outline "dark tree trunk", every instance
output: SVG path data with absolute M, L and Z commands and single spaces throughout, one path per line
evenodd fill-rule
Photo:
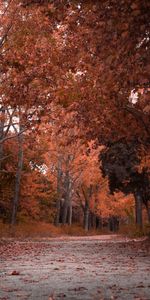
M 150 206 L 148 200 L 145 204 L 146 209 L 149 223 L 150 223 Z
M 5 108 L 3 107 L 1 108 L 0 123 L 0 171 L 2 168 L 3 152 L 3 143 L 1 141 L 3 140 L 4 132 L 5 115 Z
M 68 210 L 68 225 L 72 225 L 72 205 L 71 202 Z
M 93 228 L 96 229 L 96 218 L 97 218 L 95 214 L 93 214 Z
M 141 229 L 143 224 L 142 217 L 142 200 L 141 196 L 139 192 L 136 192 L 134 196 L 135 196 L 135 209 L 136 223 Z
M 67 222 L 68 208 L 68 204 L 65 200 L 63 207 L 62 214 L 62 223 L 64 226 Z
M 112 217 L 110 217 L 109 220 L 108 224 L 109 222 L 109 229 L 110 231 L 114 231 L 114 229 Z
M 90 215 L 90 223 L 89 221 L 90 225 L 89 227 L 94 228 L 92 229 L 96 229 L 96 215 L 95 214 L 91 212 Z
M 88 225 L 88 229 L 89 231 L 92 227 L 92 223 L 93 225 L 92 220 L 92 213 L 89 211 Z
M 72 223 L 72 198 L 71 200 L 72 194 L 72 182 L 69 169 L 70 155 L 68 155 L 66 162 L 66 168 L 64 184 L 65 197 L 63 206 L 62 219 L 62 223 L 65 224 L 71 225 Z
M 84 227 L 85 231 L 88 231 L 89 229 L 89 208 L 87 204 L 85 205 L 84 214 Z
M 56 214 L 54 222 L 55 226 L 58 226 L 60 221 L 60 200 L 61 199 L 57 198 L 56 203 Z M 59 197 L 58 194 L 57 197 Z
M 23 164 L 23 134 L 19 134 L 21 135 L 18 135 L 18 163 L 16 175 L 15 184 L 15 191 L 13 201 L 12 215 L 11 222 L 12 225 L 16 224 L 17 211 L 19 202 L 20 185 L 21 180 L 21 176 Z M 21 128 L 20 129 L 21 131 Z
M 3 144 L 0 144 L 0 170 L 2 169 L 2 165 L 3 151 Z
M 114 232 L 118 231 L 119 227 L 119 222 L 117 217 L 115 216 L 111 216 L 113 217 L 110 217 L 109 221 L 109 225 L 110 231 Z
M 96 217 L 96 228 L 98 229 L 102 229 L 102 222 L 101 217 Z
M 60 216 L 61 200 L 61 179 L 62 175 L 61 162 L 61 158 L 58 158 L 57 174 L 57 193 L 56 208 L 56 212 L 54 224 L 57 226 L 59 225 L 60 220 Z
M 4 144 L 0 143 L 0 170 L 2 170 L 2 166 L 3 154 L 3 145 Z
M 93 186 L 91 185 L 86 189 L 88 190 L 84 190 L 84 188 L 82 185 L 82 192 L 84 197 L 85 203 L 85 205 L 83 207 L 84 215 L 83 226 L 86 232 L 87 230 L 88 232 L 90 225 L 90 199 L 91 199 Z

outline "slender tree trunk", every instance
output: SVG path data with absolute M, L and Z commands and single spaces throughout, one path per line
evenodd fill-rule
M 61 163 L 61 159 L 59 156 L 58 160 L 57 173 L 57 194 L 56 207 L 56 211 L 55 222 L 54 222 L 57 227 L 59 225 L 60 217 L 61 200 L 61 183 L 62 171 L 61 166 L 62 168 Z
M 120 230 L 119 229 L 119 217 L 116 217 L 115 221 L 116 225 L 115 224 L 116 228 L 116 231 Z
M 68 225 L 72 225 L 72 205 L 71 202 L 68 210 Z
M 85 231 L 88 231 L 89 229 L 89 209 L 88 204 L 85 205 L 84 214 L 84 227 Z
M 91 215 L 92 219 L 92 228 L 96 229 L 96 216 L 93 212 Z
M 92 227 L 92 215 L 90 209 L 89 211 L 89 216 L 88 225 L 88 229 L 89 231 Z
M 143 224 L 142 219 L 142 199 L 140 193 L 137 191 L 135 194 L 135 209 L 136 223 L 141 229 Z
M 108 220 L 109 225 L 109 229 L 110 231 L 114 231 L 113 222 L 112 217 L 109 217 L 109 222 Z
M 63 206 L 63 210 L 62 221 L 63 225 L 67 223 L 67 218 L 68 212 L 69 202 L 68 204 L 69 198 L 69 171 L 67 170 L 65 174 L 64 188 L 65 192 L 65 197 Z
M 11 219 L 11 223 L 12 225 L 16 224 L 17 211 L 19 202 L 20 187 L 21 177 L 22 170 L 23 164 L 23 134 L 19 134 L 21 135 L 18 135 L 18 163 L 16 175 L 15 184 L 15 191 L 13 201 L 12 215 Z M 22 129 L 20 124 L 20 126 L 20 132 Z
M 55 226 L 58 226 L 59 225 L 60 215 L 60 200 L 61 199 L 57 198 L 56 205 L 56 212 L 55 221 L 54 222 Z M 60 197 L 58 195 L 57 193 L 57 197 Z
M 2 164 L 3 150 L 3 144 L 0 144 L 0 171 L 2 168 Z
M 1 140 L 3 139 L 4 131 L 5 115 L 5 108 L 3 107 L 1 108 L 0 123 L 0 140 Z M 0 171 L 2 168 L 3 153 L 3 143 L 0 143 Z
M 70 177 L 69 179 L 69 184 L 68 199 L 68 225 L 70 225 L 71 227 L 72 223 L 72 214 L 73 216 L 72 209 L 72 182 Z
M 118 230 L 118 221 L 116 216 L 111 216 L 113 217 L 110 217 L 109 221 L 110 231 L 115 232 Z
M 68 208 L 68 204 L 65 200 L 63 207 L 62 218 L 62 223 L 64 226 L 67 222 Z
M 101 217 L 96 217 L 96 228 L 98 229 L 102 229 L 102 222 Z
M 63 209 L 62 223 L 64 224 L 68 223 L 70 226 L 72 223 L 72 202 L 71 198 L 72 194 L 72 182 L 69 169 L 70 155 L 68 155 L 66 162 L 66 168 L 64 184 L 65 196 L 64 202 Z
M 62 221 L 63 225 L 68 223 L 68 225 L 71 225 L 72 223 L 72 205 L 70 197 L 70 191 L 67 191 L 66 199 L 65 200 L 63 206 L 62 217 Z
M 92 191 L 93 187 L 91 184 L 90 187 L 87 188 L 87 190 L 84 190 L 84 188 L 82 185 L 82 192 L 85 200 L 84 211 L 84 220 L 83 224 L 85 231 L 88 231 L 89 230 L 90 212 L 90 208 L 89 208 L 91 196 L 92 196 Z
M 150 206 L 148 200 L 145 205 L 147 213 L 149 224 L 150 222 Z
M 2 170 L 2 166 L 3 154 L 3 144 L 1 142 L 0 147 L 0 170 Z

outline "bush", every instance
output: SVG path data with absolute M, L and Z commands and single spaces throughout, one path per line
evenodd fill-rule
M 145 223 L 147 224 L 144 224 L 142 229 L 138 226 L 135 224 L 121 225 L 119 229 L 119 234 L 121 234 L 125 235 L 129 237 L 135 237 L 150 236 L 150 225 L 149 223 Z

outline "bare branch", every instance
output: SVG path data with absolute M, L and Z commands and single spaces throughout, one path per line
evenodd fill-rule
M 25 128 L 23 129 L 19 132 L 15 134 L 10 136 L 6 136 L 6 137 L 0 140 L 0 144 L 4 143 L 5 141 L 11 139 L 15 138 L 19 136 L 27 130 L 27 128 Z
M 1 158 L 0 157 L 0 161 L 2 161 L 12 156 L 11 154 L 6 156 L 5 156 Z
M 138 122 L 142 124 L 145 129 L 145 130 L 150 137 L 150 132 L 149 127 L 146 123 L 143 118 L 143 114 L 144 116 L 143 112 L 140 111 L 130 106 L 126 106 L 122 108 L 127 111 L 131 114 L 132 114 L 132 115 Z
M 7 112 L 9 116 L 10 117 L 9 122 L 7 126 L 8 126 L 7 129 L 4 134 L 4 137 L 6 137 L 8 133 L 10 128 L 12 125 L 12 121 L 14 114 L 16 110 L 15 108 L 12 113 L 11 115 L 9 111 L 7 108 Z
M 11 22 L 11 24 L 7 27 L 6 31 L 2 37 L 0 41 L 0 48 L 2 48 L 4 43 L 5 43 L 6 40 L 8 36 L 8 34 L 11 29 L 13 25 L 13 22 Z

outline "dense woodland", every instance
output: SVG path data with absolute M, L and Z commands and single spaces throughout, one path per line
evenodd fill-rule
M 104 226 L 109 226 L 109 230 L 117 230 L 120 223 L 135 223 L 141 227 L 143 223 L 150 222 L 150 102 L 149 96 L 150 90 L 150 0 L 128 0 L 74 1 L 64 0 L 60 1 L 46 0 L 0 0 L 0 218 L 1 222 L 12 224 L 34 221 L 52 223 L 57 226 L 63 224 L 82 224 L 86 232 L 91 228 L 100 229 Z

